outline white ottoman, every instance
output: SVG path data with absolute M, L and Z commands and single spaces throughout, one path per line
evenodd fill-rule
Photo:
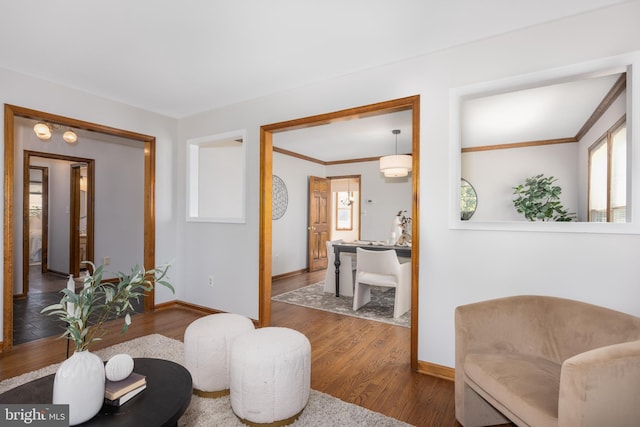
M 230 399 L 232 408 L 237 417 L 245 424 L 256 425 L 266 424 L 280 426 L 292 423 L 298 418 L 307 404 L 310 392 L 311 348 L 308 338 L 301 333 L 291 329 L 279 327 L 265 327 L 243 335 L 237 338 L 232 346 L 230 366 Z
M 220 313 L 203 317 L 194 321 L 187 327 L 184 337 L 184 344 L 185 366 L 191 374 L 193 382 L 194 394 L 204 397 L 217 397 L 229 394 L 229 362 L 232 345 L 236 337 L 254 330 L 254 323 L 248 318 L 241 315 L 226 313 Z

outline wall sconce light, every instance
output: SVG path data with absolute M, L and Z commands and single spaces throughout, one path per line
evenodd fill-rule
M 41 140 L 46 141 L 50 140 L 54 129 L 62 127 L 57 125 L 43 122 L 39 122 L 34 125 L 33 129 L 37 137 Z M 75 143 L 78 139 L 77 134 L 73 130 L 69 128 L 63 135 L 63 139 L 66 143 L 71 144 Z
M 386 177 L 404 177 L 408 175 L 408 172 L 412 170 L 412 157 L 409 155 L 397 155 L 397 137 L 401 131 L 397 129 L 391 132 L 396 136 L 396 146 L 395 155 L 392 155 L 380 157 L 380 170 L 384 175 Z

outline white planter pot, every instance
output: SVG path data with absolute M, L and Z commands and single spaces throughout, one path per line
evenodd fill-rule
M 402 234 L 401 220 L 400 216 L 395 216 L 392 224 L 391 233 L 391 241 L 394 246 L 397 243 L 400 238 Z
M 61 364 L 55 375 L 53 391 L 53 404 L 69 404 L 69 423 L 73 426 L 89 420 L 99 412 L 104 401 L 105 379 L 104 364 L 100 357 L 88 351 L 83 351 L 75 353 Z

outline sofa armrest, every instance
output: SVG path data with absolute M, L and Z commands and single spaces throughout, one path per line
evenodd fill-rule
M 558 415 L 558 423 L 559 427 L 588 426 L 622 426 L 639 425 L 640 421 L 640 340 L 602 347 L 579 354 L 568 359 L 562 364 L 560 384 Z

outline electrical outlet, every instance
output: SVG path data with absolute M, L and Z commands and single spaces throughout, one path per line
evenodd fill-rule
M 210 276 L 208 278 L 208 285 L 212 287 L 213 287 L 213 278 L 214 277 Z
M 110 264 L 110 260 L 111 260 L 109 256 L 105 256 L 107 257 L 104 257 L 103 262 L 104 265 L 108 265 Z

